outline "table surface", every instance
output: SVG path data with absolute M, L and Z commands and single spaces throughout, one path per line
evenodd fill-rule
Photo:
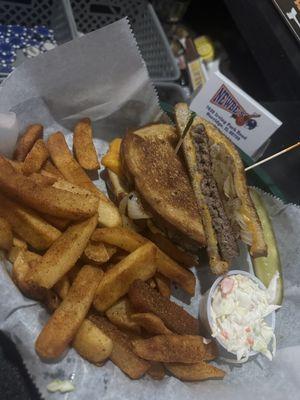
M 31 380 L 14 345 L 4 334 L 0 332 L 0 396 L 1 400 L 41 400 L 38 392 Z

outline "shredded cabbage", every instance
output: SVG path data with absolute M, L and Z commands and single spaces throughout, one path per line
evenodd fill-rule
M 212 336 L 217 338 L 229 352 L 236 354 L 238 361 L 244 361 L 248 358 L 251 351 L 256 351 L 261 353 L 271 360 L 274 355 L 276 350 L 276 342 L 274 333 L 271 327 L 266 324 L 265 317 L 280 307 L 271 303 L 273 290 L 260 288 L 258 284 L 249 277 L 240 274 L 225 277 L 218 286 L 212 298 L 211 306 L 212 328 Z M 272 352 L 269 348 L 272 342 Z

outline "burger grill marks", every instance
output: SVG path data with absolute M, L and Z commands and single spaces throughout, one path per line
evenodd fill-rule
M 212 224 L 216 234 L 218 242 L 219 250 L 223 259 L 227 261 L 230 261 L 238 255 L 238 250 L 237 245 L 231 226 L 230 222 L 225 212 L 218 190 L 217 186 L 212 174 L 212 164 L 209 146 L 209 140 L 203 125 L 200 124 L 191 129 L 191 137 L 196 150 L 197 167 L 202 174 L 201 189 L 206 201 L 212 220 Z

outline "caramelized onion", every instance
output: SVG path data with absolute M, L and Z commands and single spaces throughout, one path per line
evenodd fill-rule
M 136 219 L 147 219 L 153 217 L 147 212 L 146 212 L 141 202 L 139 197 L 136 192 L 132 191 L 128 196 L 127 209 L 128 215 L 131 219 L 135 220 Z

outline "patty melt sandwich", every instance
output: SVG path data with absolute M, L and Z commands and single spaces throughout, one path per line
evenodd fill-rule
M 124 223 L 134 229 L 148 230 L 160 232 L 182 248 L 197 254 L 201 247 L 206 247 L 212 272 L 218 275 L 226 272 L 231 262 L 238 254 L 238 239 L 248 244 L 252 257 L 266 256 L 267 250 L 259 220 L 248 191 L 243 164 L 235 147 L 216 127 L 199 117 L 195 118 L 184 138 L 180 151 L 176 155 L 175 148 L 190 118 L 190 112 L 186 104 L 180 103 L 175 106 L 177 128 L 166 124 L 153 124 L 127 133 L 123 139 L 116 139 L 111 145 L 108 154 L 102 159 L 102 163 L 107 169 L 107 183 L 110 193 L 118 204 Z

